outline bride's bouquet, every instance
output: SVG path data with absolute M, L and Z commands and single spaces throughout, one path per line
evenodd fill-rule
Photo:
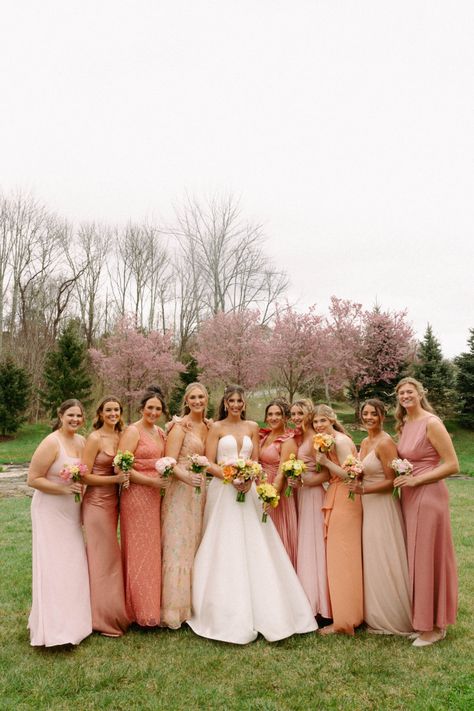
M 361 479 L 363 472 L 363 467 L 362 463 L 358 458 L 351 454 L 347 456 L 342 465 L 342 467 L 350 480 L 355 481 Z M 347 497 L 353 501 L 355 500 L 355 493 L 351 490 Z
M 174 467 L 177 463 L 175 459 L 171 457 L 162 457 L 155 462 L 155 468 L 161 478 L 169 478 L 174 472 Z M 164 496 L 166 492 L 165 489 L 161 488 L 160 491 L 161 496 Z
M 201 474 L 205 472 L 209 465 L 209 461 L 204 455 L 193 454 L 188 456 L 189 468 L 192 472 Z M 195 487 L 195 494 L 201 494 L 201 488 L 202 487 L 199 486 Z
M 65 464 L 62 469 L 59 473 L 59 476 L 66 482 L 74 481 L 75 482 L 82 482 L 82 476 L 87 473 L 88 467 L 82 463 L 77 464 Z M 74 499 L 76 503 L 81 502 L 81 496 L 77 491 L 74 495 Z
M 313 438 L 313 446 L 316 451 L 320 452 L 325 454 L 330 451 L 335 444 L 335 439 L 331 435 L 324 433 L 317 433 Z M 321 471 L 321 466 L 318 462 L 316 465 L 316 471 L 319 472 Z
M 306 471 L 306 465 L 303 460 L 297 459 L 294 453 L 289 454 L 289 459 L 282 464 L 282 470 L 286 477 L 296 480 L 301 480 L 302 473 Z M 292 488 L 288 485 L 285 491 L 285 497 L 290 497 L 292 494 Z
M 264 481 L 263 483 L 259 484 L 256 489 L 258 497 L 263 503 L 262 522 L 266 523 L 268 515 L 266 509 L 269 504 L 272 508 L 276 508 L 278 505 L 280 497 L 277 491 L 273 485 Z
M 226 484 L 230 483 L 241 484 L 249 480 L 253 481 L 262 477 L 262 466 L 257 462 L 253 460 L 236 459 L 221 465 L 223 473 L 223 483 Z M 245 502 L 245 493 L 238 490 L 236 500 L 239 502 Z
M 391 465 L 397 476 L 411 476 L 413 472 L 413 466 L 409 460 L 397 458 L 397 459 L 392 460 Z M 401 497 L 400 487 L 394 487 L 392 493 L 394 497 L 399 498 Z

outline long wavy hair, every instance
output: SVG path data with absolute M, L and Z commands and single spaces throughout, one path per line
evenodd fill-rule
M 103 410 L 105 405 L 110 402 L 115 402 L 119 405 L 120 409 L 120 416 L 113 429 L 117 432 L 121 432 L 124 427 L 124 422 L 122 418 L 123 412 L 123 406 L 121 402 L 117 397 L 111 395 L 103 398 L 99 403 L 97 407 L 94 419 L 92 425 L 93 429 L 97 430 L 101 428 L 104 423 L 103 414 Z
M 362 403 L 359 409 L 360 418 L 362 421 L 362 415 L 363 411 L 366 406 L 370 406 L 375 409 L 377 414 L 380 419 L 382 425 L 386 415 L 386 411 L 385 406 L 382 401 L 376 398 L 369 398 Z
M 57 417 L 56 421 L 52 424 L 52 431 L 60 430 L 61 424 L 61 417 L 69 408 L 74 407 L 78 407 L 81 409 L 82 415 L 83 420 L 85 420 L 85 413 L 83 405 L 79 400 L 74 398 L 70 398 L 62 403 L 57 409 Z
M 427 392 L 421 382 L 412 377 L 408 376 L 401 379 L 395 388 L 395 393 L 398 397 L 398 392 L 401 387 L 406 384 L 410 384 L 414 386 L 420 398 L 420 404 L 423 410 L 436 415 L 434 408 L 431 405 L 426 396 Z M 397 402 L 395 412 L 396 426 L 395 428 L 398 434 L 401 434 L 407 415 L 407 410 L 399 402 L 397 396 Z
M 304 433 L 308 426 L 308 422 L 311 423 L 312 419 L 312 413 L 314 408 L 314 404 L 310 398 L 300 398 L 292 403 L 290 407 L 290 417 L 291 415 L 291 407 L 297 407 L 303 411 L 303 416 L 302 429 Z
M 182 417 L 190 413 L 190 408 L 186 401 L 187 397 L 193 388 L 198 388 L 205 395 L 206 399 L 206 407 L 202 414 L 203 419 L 205 419 L 207 407 L 209 399 L 208 391 L 202 383 L 198 382 L 192 382 L 187 386 L 183 395 L 180 414 Z
M 241 396 L 244 401 L 244 407 L 240 415 L 241 419 L 244 420 L 246 419 L 245 410 L 245 392 L 241 385 L 231 384 L 225 387 L 223 396 L 219 404 L 218 409 L 218 415 L 217 420 L 219 421 L 225 419 L 227 416 L 226 401 L 231 395 L 235 393 Z
M 318 415 L 325 417 L 330 420 L 332 426 L 335 430 L 340 432 L 349 436 L 347 432 L 343 426 L 339 421 L 335 412 L 331 407 L 326 404 L 319 404 L 314 407 L 312 415 L 312 420 Z

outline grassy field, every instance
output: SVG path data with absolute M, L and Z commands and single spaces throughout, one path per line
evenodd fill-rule
M 30 500 L 26 498 L 0 499 L 1 554 L 0 709 L 33 709 L 67 711 L 74 709 L 121 709 L 179 710 L 209 709 L 272 711 L 318 709 L 358 710 L 369 709 L 400 709 L 441 711 L 474 708 L 474 682 L 472 661 L 474 657 L 474 513 L 472 480 L 453 480 L 448 483 L 452 502 L 452 518 L 460 575 L 460 605 L 458 623 L 450 629 L 446 640 L 432 647 L 415 650 L 406 639 L 374 636 L 360 631 L 352 638 L 342 636 L 322 638 L 314 634 L 298 636 L 271 645 L 260 639 L 248 646 L 239 647 L 198 638 L 187 628 L 175 632 L 164 630 L 146 632 L 134 629 L 121 639 L 108 639 L 95 634 L 70 651 L 30 648 L 26 626 L 30 602 L 31 532 L 29 513 Z

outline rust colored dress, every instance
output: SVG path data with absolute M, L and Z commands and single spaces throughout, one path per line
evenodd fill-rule
M 161 624 L 177 630 L 183 622 L 191 617 L 192 581 L 192 570 L 195 554 L 201 539 L 202 522 L 206 495 L 206 486 L 201 487 L 201 494 L 197 493 L 193 487 L 173 477 L 161 504 L 162 518 L 162 583 Z M 184 468 L 188 468 L 187 456 L 193 454 L 204 455 L 205 446 L 199 436 L 193 433 L 191 426 L 175 417 L 170 427 L 183 427 L 185 434 L 177 463 Z
M 128 489 L 122 489 L 120 500 L 120 524 L 122 548 L 122 555 L 125 583 L 125 594 L 127 614 L 130 620 L 144 627 L 160 625 L 161 589 L 161 531 L 160 518 L 161 498 L 160 489 L 131 482 Z M 158 428 L 161 441 L 159 446 L 150 435 L 138 428 L 139 439 L 135 452 L 135 460 L 133 468 L 144 476 L 157 477 L 155 466 L 156 461 L 164 455 L 165 434 Z
M 441 480 L 413 488 L 403 487 L 401 491 L 402 497 L 402 509 L 406 525 L 408 560 L 412 597 L 412 623 L 414 629 L 421 632 L 430 631 L 436 626 L 443 629 L 450 624 L 454 624 L 456 618 L 458 590 L 455 554 L 452 538 L 449 509 L 449 494 L 445 481 Z M 432 415 L 404 424 L 398 447 L 399 456 L 408 459 L 414 467 L 413 475 L 417 476 L 438 466 L 440 459 L 439 454 L 431 444 L 427 436 L 427 425 Z
M 286 551 L 295 569 L 296 569 L 298 528 L 296 502 L 293 491 L 291 497 L 286 497 L 284 493 L 285 486 L 281 493 L 278 506 L 274 508 L 269 507 L 268 511 L 284 545 Z M 269 433 L 265 433 L 260 442 L 260 463 L 267 477 L 268 483 L 272 484 L 277 476 L 280 463 L 280 456 L 281 444 L 288 438 L 293 436 L 293 432 L 286 432 L 282 435 L 274 440 L 269 446 L 264 446 Z
M 120 636 L 127 630 L 129 623 L 125 605 L 124 584 L 121 555 L 117 534 L 118 514 L 118 487 L 114 485 L 88 486 L 83 500 L 82 509 L 83 524 L 86 538 L 86 550 L 88 563 L 91 599 L 93 629 L 109 636 Z M 113 456 L 103 451 L 96 456 L 91 473 L 97 476 L 113 476 Z
M 324 503 L 327 567 L 329 591 L 335 631 L 353 634 L 355 628 L 363 622 L 363 587 L 362 564 L 362 510 L 360 495 L 355 494 L 355 500 L 351 500 L 348 496 L 349 491 L 347 486 L 338 476 L 332 476 L 326 494 Z M 327 455 L 330 460 L 341 466 L 336 453 L 333 448 Z

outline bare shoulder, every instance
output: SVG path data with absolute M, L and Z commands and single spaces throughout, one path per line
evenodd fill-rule
M 92 430 L 88 436 L 86 440 L 87 443 L 94 444 L 98 444 L 100 441 L 100 433 L 96 430 Z
M 392 438 L 389 434 L 384 432 L 382 437 L 376 448 L 376 453 L 378 457 L 379 454 L 389 454 L 395 458 L 396 456 L 396 444 Z
M 259 433 L 259 427 L 257 423 L 257 422 L 248 420 L 247 423 L 249 427 L 249 431 L 250 431 L 252 435 Z
M 427 427 L 427 434 L 447 434 L 449 437 L 449 434 L 444 424 L 440 418 L 434 415 L 428 418 Z
M 336 443 L 351 445 L 353 444 L 353 440 L 347 434 L 340 432 L 336 432 L 335 437 L 334 436 Z

